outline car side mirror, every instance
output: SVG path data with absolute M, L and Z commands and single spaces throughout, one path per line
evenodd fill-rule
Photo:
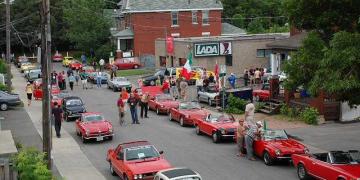
M 159 154 L 164 154 L 164 151 L 159 151 Z

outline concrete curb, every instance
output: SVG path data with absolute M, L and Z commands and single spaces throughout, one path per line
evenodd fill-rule
M 61 130 L 62 136 L 61 138 L 55 138 L 54 133 L 52 133 L 52 145 L 53 143 L 52 155 L 53 161 L 62 177 L 68 180 L 88 180 L 88 179 L 105 180 L 106 179 L 93 165 L 81 150 L 79 145 L 77 143 L 67 131 L 64 128 Z M 41 108 L 42 104 L 41 101 L 32 101 L 31 106 L 26 106 L 24 107 L 36 129 L 40 136 L 42 137 L 42 113 Z M 25 91 L 26 82 L 23 78 L 21 73 L 12 65 L 12 71 L 13 77 L 12 81 L 14 90 L 20 97 L 23 102 L 27 105 L 27 99 Z

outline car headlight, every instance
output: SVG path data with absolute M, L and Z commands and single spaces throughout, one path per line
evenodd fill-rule
M 281 155 L 281 152 L 278 148 L 276 151 L 275 149 L 275 153 L 277 156 Z
M 134 179 L 142 179 L 143 177 L 143 175 L 141 174 L 137 174 L 139 175 L 134 175 Z
M 308 154 L 309 153 L 309 149 L 307 148 L 305 148 L 304 151 L 305 154 Z M 360 180 L 360 179 L 359 178 L 359 180 Z
M 221 134 L 226 134 L 226 130 L 224 129 L 220 129 Z
M 86 136 L 89 136 L 90 133 L 88 129 L 86 129 Z

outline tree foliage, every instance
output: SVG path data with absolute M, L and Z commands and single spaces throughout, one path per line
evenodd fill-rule
M 359 22 L 360 2 L 359 0 L 315 0 L 317 1 L 309 0 L 286 0 L 285 7 L 286 13 L 290 18 L 291 23 L 299 29 L 311 30 L 315 30 L 322 35 L 323 40 L 330 41 L 334 33 L 341 31 L 356 32 L 360 30 Z
M 91 48 L 96 49 L 98 48 L 107 42 L 110 35 L 109 25 L 104 16 L 102 11 L 105 6 L 104 0 L 63 0 L 63 6 L 64 20 L 67 22 L 68 28 L 66 31 L 66 36 L 68 40 L 74 43 L 77 48 L 88 52 Z

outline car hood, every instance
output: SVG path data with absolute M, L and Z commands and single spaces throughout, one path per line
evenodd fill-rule
M 171 168 L 171 166 L 168 161 L 162 158 L 158 158 L 160 159 L 147 160 L 149 161 L 141 162 L 142 161 L 128 163 L 128 166 L 131 171 L 135 174 L 141 174 L 153 172 L 157 172 L 161 170 Z
M 303 153 L 305 148 L 305 146 L 298 142 L 294 140 L 290 139 L 286 140 L 276 140 L 266 141 L 267 146 L 270 147 L 277 149 L 278 149 L 283 153 Z
M 110 126 L 111 127 L 113 126 L 106 120 L 102 121 L 92 122 L 86 122 L 82 123 L 82 126 L 87 130 L 91 132 L 97 132 L 102 131 L 100 132 L 108 131 Z
M 179 102 L 173 100 L 169 100 L 167 101 L 162 101 L 158 102 L 159 104 L 164 106 L 174 108 L 172 107 L 177 107 L 179 104 Z
M 233 129 L 238 127 L 238 123 L 236 122 L 220 122 L 218 123 L 214 123 L 214 125 L 218 128 L 229 129 Z
M 355 176 L 356 178 L 360 178 L 360 164 L 349 164 L 351 165 L 347 164 L 346 165 L 340 164 L 334 164 L 333 166 L 338 168 L 346 172 L 348 172 L 346 173 L 352 176 Z
M 205 117 L 210 113 L 206 110 L 202 109 L 203 110 L 182 110 L 183 114 L 191 116 L 193 118 L 201 118 Z
M 74 112 L 82 112 L 86 109 L 85 108 L 82 104 L 81 106 L 68 106 L 65 108 L 69 111 Z
M 132 84 L 129 82 L 125 82 L 113 81 L 114 84 L 120 86 L 128 86 Z

